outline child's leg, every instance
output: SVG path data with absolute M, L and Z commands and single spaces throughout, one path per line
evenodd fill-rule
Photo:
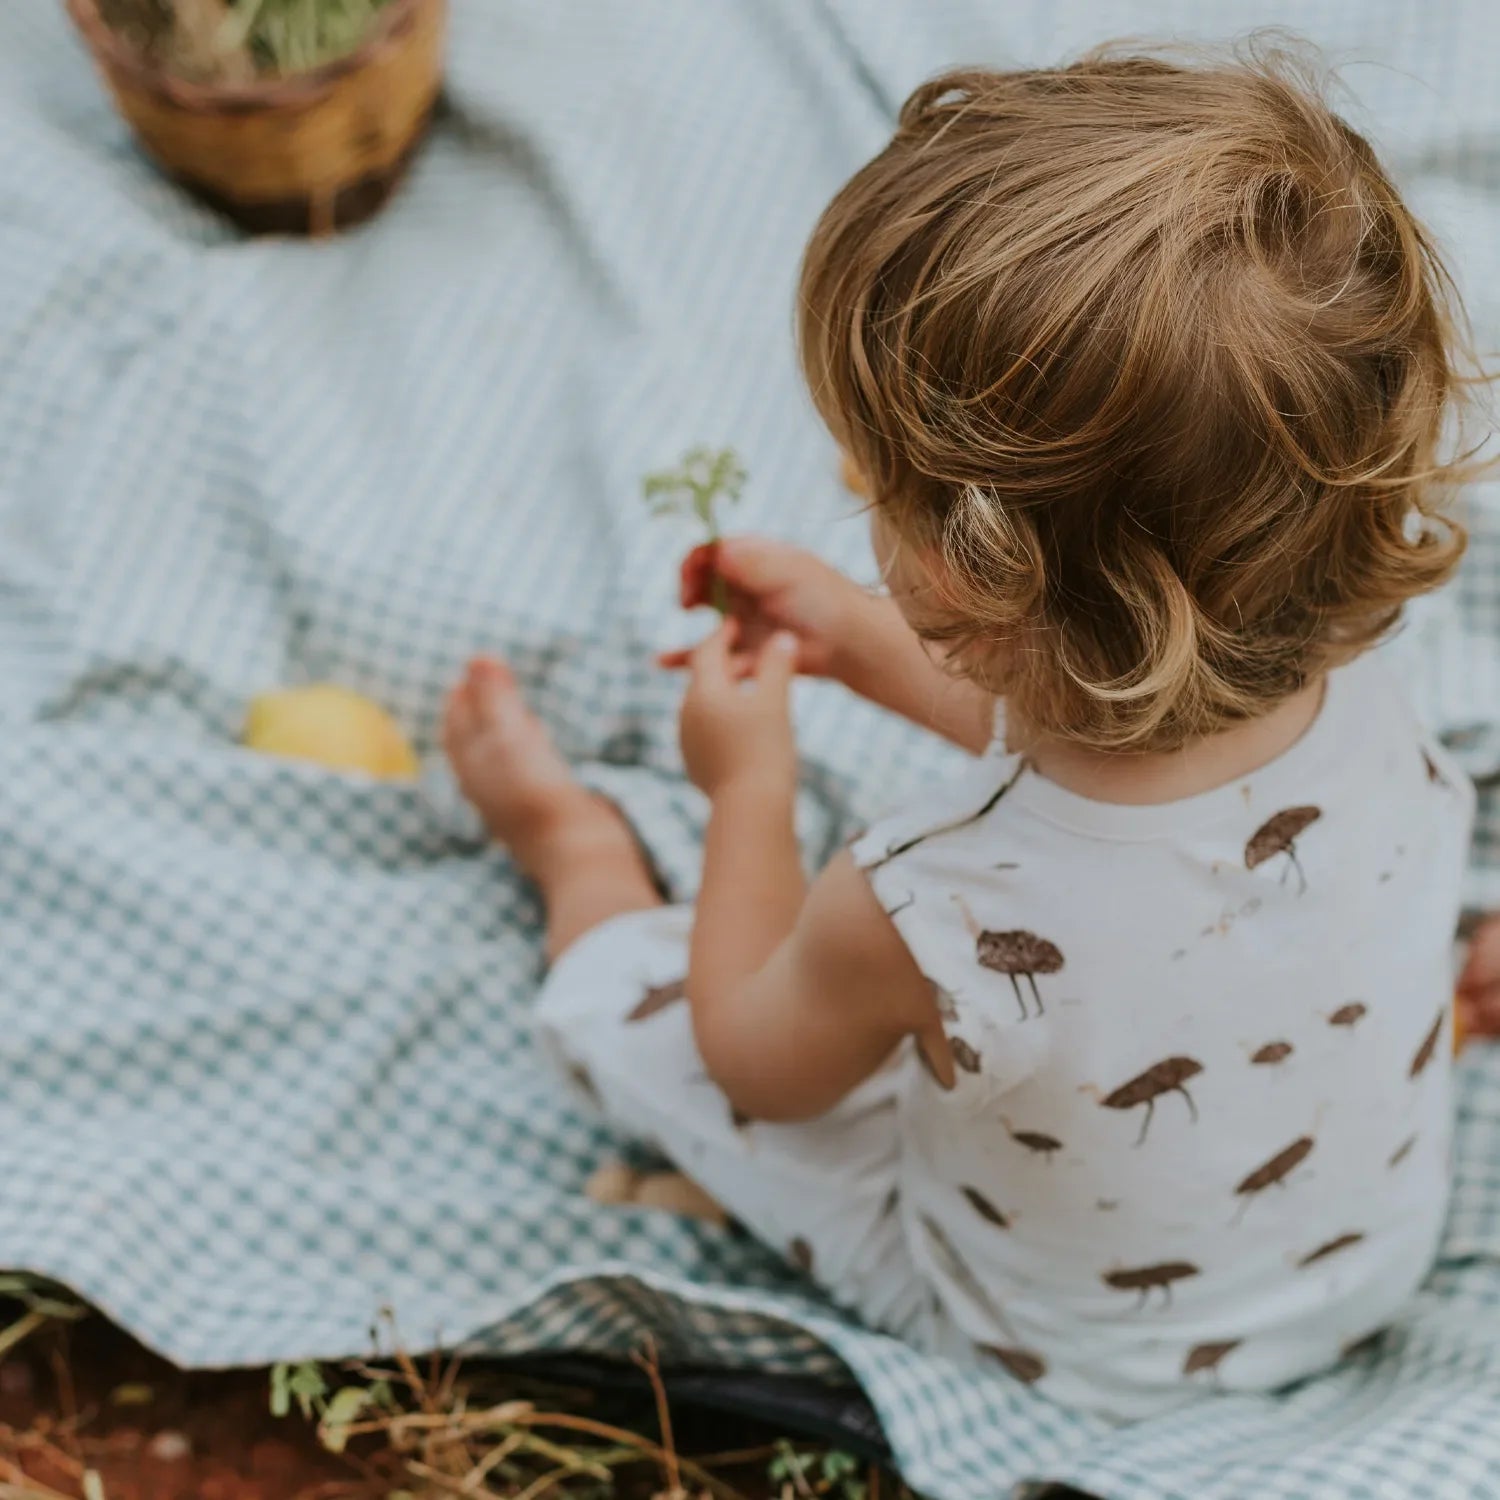
M 616 809 L 579 784 L 537 717 L 528 708 L 510 671 L 496 661 L 475 661 L 448 699 L 444 730 L 445 747 L 463 791 L 492 833 L 542 891 L 546 912 L 548 961 L 554 961 L 582 935 L 612 917 L 662 904 L 635 837 Z
M 477 661 L 449 699 L 444 739 L 459 782 L 491 831 L 542 890 L 547 910 L 547 956 L 558 963 L 539 998 L 537 1021 L 542 1043 L 620 1127 L 655 1144 L 749 1229 L 820 1281 L 838 1299 L 876 1325 L 911 1338 L 928 1314 L 928 1299 L 902 1233 L 897 1194 L 900 1160 L 895 1080 L 878 1074 L 822 1119 L 802 1126 L 738 1122 L 702 1067 L 681 989 L 692 916 L 686 908 L 664 908 L 635 839 L 617 811 L 579 785 L 504 666 Z M 578 941 L 612 917 L 651 910 L 657 914 L 629 928 Z
M 923 1343 L 930 1312 L 929 1299 L 906 1242 L 899 1200 L 901 1164 L 897 1070 L 878 1072 L 822 1118 L 802 1124 L 772 1124 L 736 1118 L 724 1096 L 707 1076 L 693 1038 L 690 1010 L 680 985 L 692 915 L 687 907 L 666 907 L 626 925 L 590 936 L 570 951 L 549 976 L 536 1007 L 540 1044 L 614 1124 L 657 1149 L 749 1231 L 824 1286 L 835 1299 L 886 1331 Z

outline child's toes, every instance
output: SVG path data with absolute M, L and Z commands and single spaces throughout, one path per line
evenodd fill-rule
M 443 743 L 450 760 L 456 760 L 472 738 L 476 728 L 473 706 L 466 682 L 460 682 L 451 689 L 445 701 L 443 724 Z
M 470 661 L 467 672 L 466 683 L 476 697 L 504 694 L 517 689 L 517 681 L 511 669 L 500 660 L 486 656 L 479 656 Z
M 469 679 L 477 685 L 492 690 L 504 690 L 517 686 L 514 674 L 506 663 L 496 658 L 488 656 L 480 656 L 472 659 L 469 665 Z
M 495 730 L 503 727 L 510 716 L 506 710 L 515 708 L 519 690 L 513 673 L 504 664 L 489 658 L 477 658 L 470 665 L 465 685 L 470 701 L 477 728 L 484 730 Z

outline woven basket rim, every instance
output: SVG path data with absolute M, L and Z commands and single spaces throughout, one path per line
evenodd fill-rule
M 375 56 L 400 43 L 396 35 L 419 10 L 430 7 L 441 9 L 445 0 L 388 0 L 365 39 L 351 52 L 301 73 L 234 84 L 206 84 L 183 78 L 149 62 L 103 19 L 96 0 L 65 0 L 69 14 L 95 57 L 113 74 L 182 107 L 210 112 L 261 109 L 309 103 L 323 94 L 342 77 L 366 66 Z

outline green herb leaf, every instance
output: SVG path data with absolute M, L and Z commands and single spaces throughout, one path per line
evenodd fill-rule
M 824 1454 L 822 1462 L 822 1473 L 825 1480 L 835 1484 L 858 1473 L 861 1467 L 859 1460 L 849 1453 L 839 1450 L 831 1450 Z
M 372 1403 L 372 1389 L 358 1386 L 347 1386 L 336 1392 L 327 1402 L 319 1428 L 319 1441 L 329 1453 L 343 1453 L 349 1436 L 347 1430 Z
M 784 1438 L 776 1444 L 776 1454 L 768 1465 L 768 1478 L 775 1484 L 784 1484 L 804 1480 L 814 1461 L 814 1455 L 810 1453 L 799 1453 Z
M 696 519 L 709 543 L 717 542 L 721 535 L 718 506 L 737 503 L 747 479 L 747 472 L 734 450 L 696 447 L 687 452 L 676 469 L 656 472 L 645 476 L 642 483 L 643 496 L 655 516 L 682 514 Z M 721 580 L 716 579 L 711 601 L 721 613 L 727 613 L 729 605 L 728 593 Z
M 230 0 L 229 15 L 215 44 L 223 51 L 247 49 L 262 70 L 274 74 L 294 73 L 319 66 L 351 52 L 361 44 L 386 0 L 277 0 Z
M 316 1410 L 321 1412 L 325 1404 L 328 1387 L 319 1364 L 312 1360 L 293 1364 L 283 1362 L 273 1366 L 271 1372 L 270 1409 L 273 1415 L 283 1417 L 288 1414 L 292 1400 L 296 1401 L 304 1417 L 310 1419 Z

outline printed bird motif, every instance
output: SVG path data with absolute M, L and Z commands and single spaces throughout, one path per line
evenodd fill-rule
M 1009 1229 L 1010 1222 L 1007 1216 L 998 1209 L 977 1189 L 971 1186 L 964 1186 L 961 1190 L 963 1195 L 979 1215 L 993 1225 L 1001 1229 Z
M 1412 1059 L 1409 1070 L 1409 1077 L 1414 1080 L 1426 1069 L 1436 1053 L 1443 1027 L 1448 1015 L 1448 1009 L 1445 1004 L 1440 1010 L 1430 1029 Z
M 1084 1085 L 1085 1091 L 1093 1093 L 1101 1107 L 1119 1111 L 1128 1111 L 1145 1104 L 1146 1110 L 1136 1142 L 1137 1147 L 1145 1141 L 1153 1117 L 1156 1100 L 1167 1093 L 1179 1093 L 1187 1104 L 1192 1121 L 1196 1123 L 1198 1116 L 1196 1106 L 1184 1084 L 1204 1071 L 1202 1063 L 1184 1056 L 1172 1056 L 1154 1065 L 1101 1098 L 1097 1098 L 1097 1092 Z
M 1047 1370 L 1046 1362 L 1041 1355 L 1026 1350 L 986 1344 L 980 1346 L 981 1350 L 1001 1364 L 1011 1376 L 1025 1384 L 1032 1384 L 1045 1377 Z
M 956 1035 L 949 1038 L 950 1049 L 956 1066 L 963 1071 L 972 1075 L 980 1074 L 982 1062 L 981 1054 L 962 1037 Z
M 1138 1268 L 1105 1272 L 1101 1278 L 1111 1290 L 1134 1291 L 1138 1293 L 1137 1309 L 1145 1306 L 1152 1291 L 1161 1290 L 1167 1306 L 1171 1304 L 1171 1288 L 1175 1283 L 1200 1276 L 1201 1272 L 1195 1264 L 1184 1261 L 1170 1261 Z
M 1234 1189 L 1234 1194 L 1242 1199 L 1238 1217 L 1242 1214 L 1254 1196 L 1270 1187 L 1283 1185 L 1286 1179 L 1313 1151 L 1315 1143 L 1311 1136 L 1303 1136 L 1295 1140 L 1244 1177 Z
M 1293 1054 L 1294 1049 L 1291 1043 L 1284 1041 L 1275 1041 L 1262 1046 L 1250 1057 L 1250 1062 L 1255 1065 L 1277 1065 Z
M 1307 890 L 1307 882 L 1296 852 L 1296 841 L 1311 825 L 1323 816 L 1320 808 L 1313 806 L 1296 806 L 1276 813 L 1257 829 L 1246 844 L 1244 859 L 1247 870 L 1253 870 L 1277 856 L 1285 857 L 1280 884 L 1284 885 L 1289 871 L 1295 869 L 1299 880 L 1299 895 Z
M 1022 1022 L 1030 1018 L 1020 980 L 1026 979 L 1039 1018 L 1045 1013 L 1035 976 L 1058 973 L 1064 966 L 1064 955 L 1054 943 L 1032 932 L 1020 929 L 998 931 L 983 928 L 961 897 L 954 897 L 974 942 L 976 959 L 981 967 L 1009 978 L 1018 1006 Z
M 1366 1237 L 1363 1232 L 1348 1232 L 1340 1235 L 1326 1242 L 1296 1261 L 1297 1268 L 1302 1269 L 1312 1266 L 1333 1255 L 1362 1242 Z
M 1205 1372 L 1216 1375 L 1221 1364 L 1227 1356 L 1243 1344 L 1241 1338 L 1201 1343 L 1188 1350 L 1181 1372 L 1185 1378 Z
M 1017 1130 L 1002 1116 L 1001 1122 L 1013 1140 L 1028 1151 L 1050 1161 L 1052 1154 L 1063 1149 L 1064 1143 L 1054 1136 L 1043 1132 L 1026 1129 Z
M 640 1001 L 626 1016 L 626 1022 L 639 1022 L 647 1019 L 674 1004 L 686 1000 L 686 979 L 680 979 L 663 984 L 647 987 Z

